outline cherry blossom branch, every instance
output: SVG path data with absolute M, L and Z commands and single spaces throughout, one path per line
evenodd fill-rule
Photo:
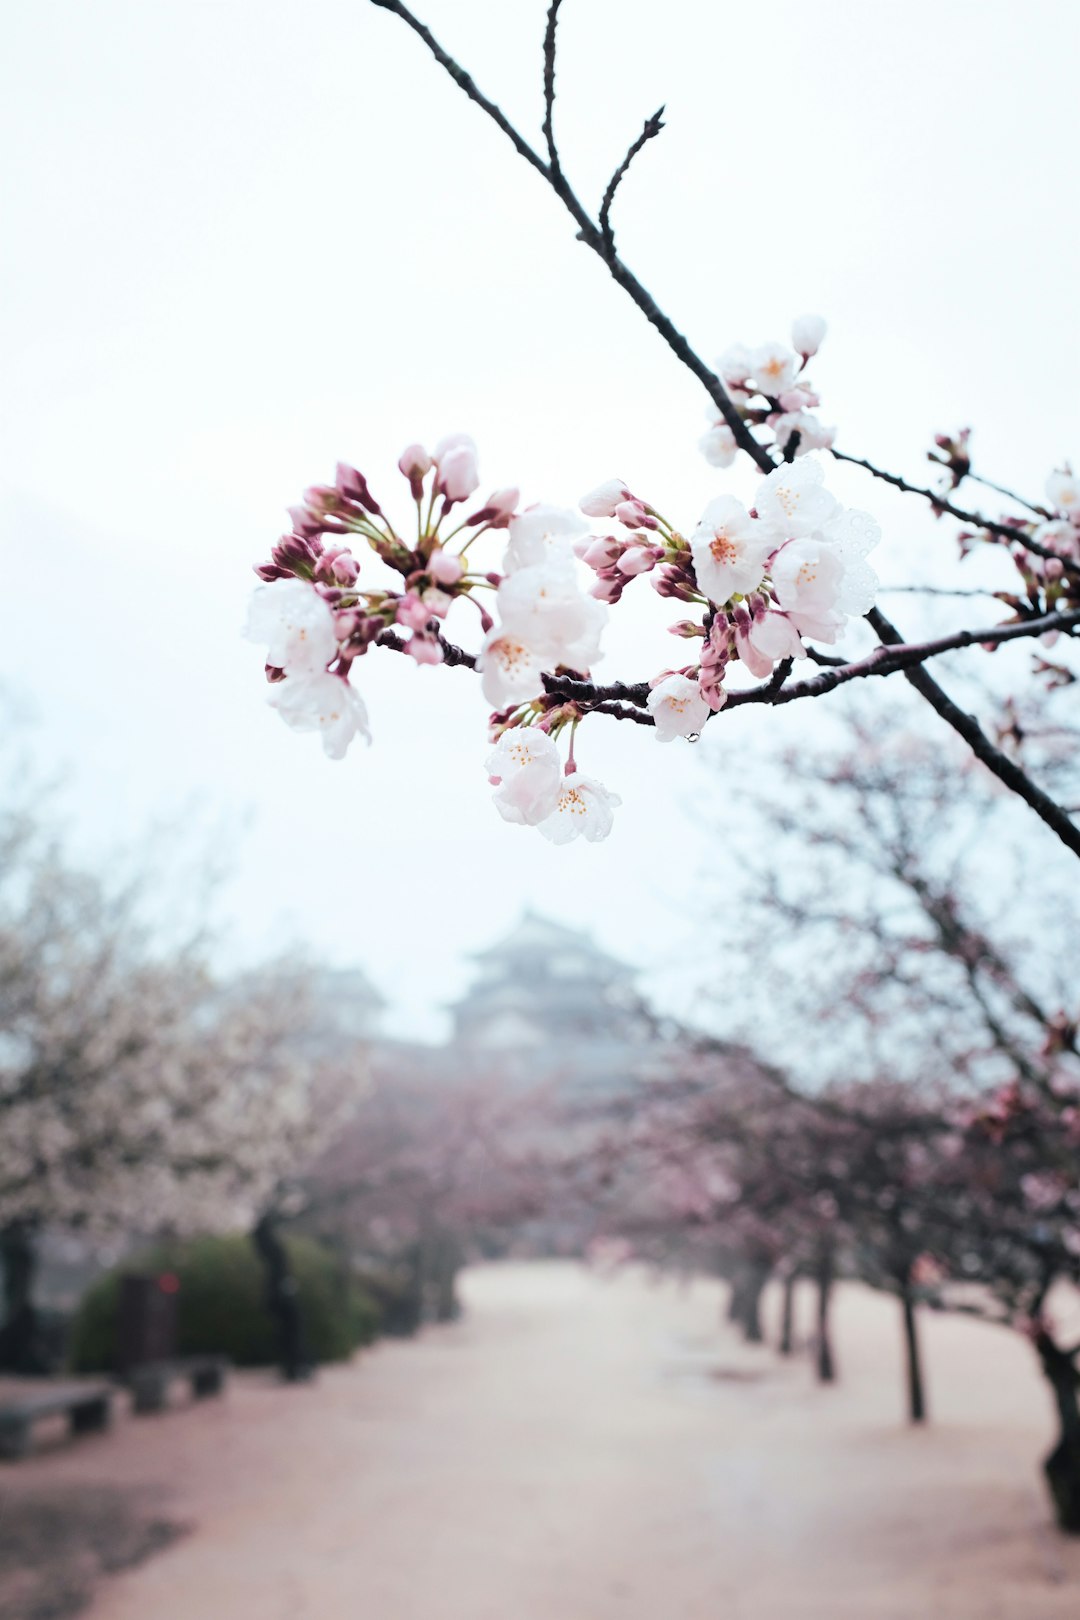
M 1024 800 L 1074 854 L 1080 857 L 1080 830 L 1063 808 L 1032 781 L 1018 765 L 991 742 L 975 718 L 955 704 L 924 669 L 916 667 L 905 670 L 905 679 L 964 740 L 978 759 L 1012 791 Z M 903 645 L 898 631 L 878 609 L 866 615 L 884 644 L 896 646 Z
M 739 447 L 745 451 L 764 474 L 770 472 L 775 464 L 767 449 L 754 437 L 716 373 L 706 364 L 616 252 L 598 223 L 591 218 L 566 180 L 559 163 L 552 126 L 554 100 L 555 26 L 560 0 L 555 0 L 549 9 L 544 58 L 546 116 L 544 130 L 551 160 L 547 162 L 518 132 L 497 105 L 481 92 L 472 77 L 446 52 L 423 23 L 399 0 L 370 0 L 373 5 L 397 15 L 418 35 L 434 58 L 470 100 L 480 107 L 510 140 L 519 154 L 545 179 L 578 225 L 578 238 L 601 258 L 615 281 L 624 289 L 682 364 L 696 376 L 719 411 Z
M 781 704 L 809 697 L 819 697 L 853 680 L 907 671 L 945 653 L 976 645 L 994 645 L 1014 640 L 1035 637 L 1053 630 L 1070 633 L 1080 626 L 1080 610 L 1048 613 L 1031 619 L 973 630 L 962 630 L 922 643 L 906 643 L 882 615 L 871 613 L 867 618 L 884 643 L 864 659 L 853 663 L 830 659 L 820 675 L 789 685 L 784 684 L 791 665 L 786 659 L 767 683 L 760 686 L 728 694 L 725 709 L 748 704 Z M 586 705 L 613 700 L 644 707 L 651 689 L 648 681 L 632 684 L 618 682 L 603 687 L 571 676 L 544 675 L 544 686 L 548 694 Z M 891 636 L 881 635 L 880 626 L 887 626 Z
M 868 460 L 847 454 L 832 447 L 830 452 L 836 460 L 861 467 L 874 477 L 905 493 L 913 493 L 928 501 L 937 513 L 950 515 L 960 521 L 1014 543 L 1022 544 L 1026 550 L 1045 559 L 1057 558 L 1058 554 L 1036 542 L 1014 525 L 993 520 L 959 507 L 931 488 L 915 485 L 902 477 L 879 468 Z
M 1046 508 L 1031 501 L 1002 485 L 969 468 L 964 477 L 983 486 L 1025 508 L 1043 520 L 1048 520 L 1051 516 Z

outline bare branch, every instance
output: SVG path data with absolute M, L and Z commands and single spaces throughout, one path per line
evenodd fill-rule
M 1034 541 L 1014 525 L 996 521 L 958 507 L 935 490 L 913 484 L 899 476 L 882 470 L 866 459 L 853 456 L 832 448 L 830 452 L 835 459 L 863 468 L 873 476 L 905 493 L 913 493 L 928 501 L 937 513 L 949 515 L 965 523 L 1014 543 L 1022 544 L 1026 550 L 1046 559 L 1055 558 L 1062 561 L 1058 554 Z
M 549 183 L 577 224 L 579 239 L 601 258 L 614 278 L 659 333 L 678 360 L 700 380 L 737 442 L 764 474 L 771 471 L 774 464 L 767 448 L 757 441 L 731 399 L 720 378 L 706 364 L 617 254 L 610 253 L 600 226 L 588 215 L 559 168 L 551 168 L 512 126 L 499 107 L 480 91 L 469 74 L 440 46 L 431 33 L 400 0 L 371 0 L 371 3 L 400 17 L 422 40 L 435 59 L 466 95 L 496 123 L 522 157 Z
M 664 105 L 645 122 L 641 132 L 629 148 L 623 160 L 612 176 L 604 193 L 599 213 L 599 225 L 606 246 L 608 258 L 615 255 L 615 243 L 610 221 L 610 211 L 618 188 L 628 171 L 634 159 L 647 143 L 658 135 L 664 127 L 663 121 Z
M 544 91 L 545 113 L 543 129 L 547 149 L 551 176 L 561 176 L 561 167 L 554 135 L 553 119 L 555 96 L 556 32 L 561 0 L 551 0 L 548 10 L 543 51 L 544 65 Z

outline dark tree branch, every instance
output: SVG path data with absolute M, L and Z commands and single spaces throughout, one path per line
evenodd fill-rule
M 706 364 L 617 254 L 610 253 L 602 231 L 583 207 L 558 166 L 552 167 L 524 140 L 495 103 L 481 92 L 470 75 L 440 46 L 431 33 L 401 0 L 371 0 L 371 3 L 400 17 L 420 37 L 434 58 L 460 89 L 496 123 L 522 157 L 548 182 L 576 222 L 579 238 L 603 260 L 616 282 L 624 289 L 682 364 L 700 380 L 739 445 L 765 474 L 773 470 L 774 462 L 766 447 L 757 441 L 730 398 L 720 378 Z M 554 42 L 554 31 L 549 10 L 548 34 Z
M 912 484 L 900 476 L 886 472 L 865 459 L 849 455 L 834 448 L 830 452 L 836 460 L 861 467 L 873 476 L 905 493 L 913 493 L 928 501 L 937 513 L 949 515 L 969 525 L 1010 541 L 1043 558 L 1056 558 L 1057 554 L 1035 542 L 1014 525 L 996 521 L 958 507 L 933 489 Z
M 1074 854 L 1080 857 L 1080 830 L 1063 808 L 1033 782 L 1021 768 L 990 741 L 974 716 L 961 710 L 923 668 L 908 668 L 904 676 L 914 688 L 964 740 L 978 759 L 1012 791 L 1024 800 Z M 901 633 L 875 608 L 867 617 L 885 645 L 902 645 Z
M 663 121 L 664 105 L 645 122 L 641 133 L 629 148 L 622 162 L 612 176 L 605 191 L 599 212 L 599 225 L 605 244 L 607 258 L 615 257 L 615 243 L 610 221 L 610 211 L 618 188 L 638 154 L 649 141 L 657 136 L 664 127 Z
M 562 0 L 551 0 L 548 10 L 543 51 L 544 65 L 544 92 L 545 114 L 543 129 L 548 156 L 550 175 L 561 176 L 561 167 L 554 135 L 553 119 L 555 96 L 555 74 L 557 43 L 556 38 L 558 15 Z

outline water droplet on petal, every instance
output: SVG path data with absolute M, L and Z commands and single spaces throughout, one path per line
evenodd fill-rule
M 692 732 L 686 735 L 685 740 L 689 743 L 695 743 L 699 741 L 701 736 L 700 732 Z

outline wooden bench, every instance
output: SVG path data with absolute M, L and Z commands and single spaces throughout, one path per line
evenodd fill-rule
M 200 1399 L 222 1393 L 229 1367 L 228 1359 L 220 1356 L 194 1356 L 144 1363 L 129 1370 L 126 1380 L 133 1396 L 133 1410 L 139 1414 L 161 1411 L 166 1405 L 170 1385 L 181 1380 L 189 1381 L 193 1398 Z
M 113 1391 L 105 1384 L 85 1382 L 52 1385 L 7 1396 L 0 1405 L 0 1457 L 11 1460 L 22 1458 L 29 1453 L 33 1426 L 39 1419 L 60 1415 L 69 1417 L 70 1431 L 73 1435 L 105 1430 L 111 1423 Z

